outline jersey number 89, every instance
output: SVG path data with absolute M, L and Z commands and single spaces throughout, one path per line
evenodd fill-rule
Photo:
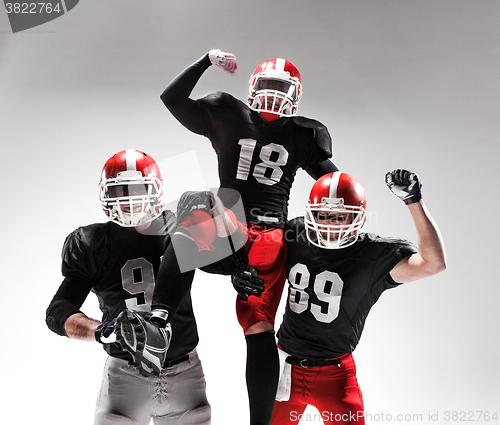
M 306 291 L 310 283 L 310 273 L 306 265 L 297 262 L 292 268 L 289 273 L 290 290 L 289 297 L 289 307 L 295 313 L 300 314 L 309 309 L 317 321 L 324 323 L 329 323 L 336 319 L 339 313 L 340 303 L 342 292 L 343 282 L 337 273 L 326 270 L 320 273 L 315 277 L 312 288 L 319 302 L 315 303 L 309 300 L 309 295 Z

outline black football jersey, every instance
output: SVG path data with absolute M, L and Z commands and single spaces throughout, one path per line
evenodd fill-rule
M 331 140 L 326 127 L 314 120 L 301 117 L 289 117 L 270 122 L 263 120 L 257 112 L 253 111 L 246 105 L 229 94 L 219 92 L 198 100 L 205 115 L 207 124 L 206 135 L 210 140 L 218 158 L 218 170 L 221 187 L 235 189 L 240 193 L 248 222 L 270 224 L 283 223 L 287 216 L 289 195 L 298 168 L 307 169 L 309 165 L 331 158 Z
M 248 222 L 283 227 L 287 216 L 289 193 L 298 168 L 307 169 L 332 157 L 331 137 L 326 127 L 318 121 L 299 116 L 283 117 L 272 122 L 265 121 L 258 112 L 251 110 L 248 106 L 231 95 L 223 92 L 214 93 L 200 99 L 194 100 L 189 97 L 198 80 L 211 63 L 207 53 L 198 61 L 184 70 L 170 83 L 160 97 L 173 115 L 189 130 L 209 138 L 218 157 L 220 187 L 236 190 L 240 193 Z M 220 196 L 229 208 L 232 200 L 225 200 L 223 192 Z
M 316 247 L 309 243 L 306 237 L 303 217 L 290 221 L 285 231 L 285 236 L 288 243 L 288 298 L 284 317 L 278 333 L 278 343 L 283 350 L 297 357 L 312 359 L 324 359 L 337 357 L 353 351 L 359 342 L 366 318 L 371 308 L 385 290 L 400 285 L 391 278 L 389 273 L 402 258 L 418 251 L 416 247 L 405 239 L 385 238 L 363 232 L 356 243 L 346 248 L 333 250 Z
M 166 234 L 160 235 L 141 234 L 111 222 L 106 222 L 80 227 L 69 235 L 64 244 L 62 254 L 62 274 L 66 277 L 64 290 L 60 289 L 58 296 L 63 295 L 79 308 L 90 291 L 95 293 L 99 301 L 103 321 L 110 321 L 126 308 L 137 310 L 150 311 L 150 307 L 156 278 L 161 259 L 170 240 L 170 236 Z M 198 342 L 198 334 L 190 297 L 188 294 L 181 304 L 172 324 L 172 339 L 167 355 L 167 361 L 178 359 L 195 348 Z M 129 355 L 116 343 L 104 345 L 110 355 L 130 361 Z

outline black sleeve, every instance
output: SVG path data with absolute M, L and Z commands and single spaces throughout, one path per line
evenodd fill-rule
M 402 258 L 417 253 L 418 249 L 414 244 L 406 240 L 398 238 L 382 237 L 377 237 L 377 245 L 378 250 L 376 250 L 378 258 L 372 274 L 372 279 L 371 286 L 373 286 L 383 282 L 386 288 L 388 288 L 400 285 L 400 283 L 394 281 L 390 275 L 390 271 L 395 267 Z
M 169 313 L 169 321 L 171 321 L 185 298 L 190 292 L 195 273 L 194 269 L 183 272 L 180 269 L 176 253 L 176 249 L 190 258 L 196 258 L 198 254 L 198 248 L 195 242 L 191 239 L 173 234 L 172 241 L 167 247 L 164 255 L 161 261 L 156 280 L 151 307 L 153 309 L 166 309 Z
M 80 308 L 88 295 L 100 271 L 102 262 L 106 259 L 106 225 L 98 224 L 78 228 L 67 237 L 62 248 L 62 262 L 61 269 L 64 279 L 48 307 L 46 311 L 46 325 L 54 332 L 65 337 L 64 322 L 72 315 L 80 312 Z
M 204 262 L 208 265 L 199 268 L 203 271 L 211 274 L 230 275 L 243 271 L 248 265 L 248 253 L 244 245 L 236 245 L 235 247 L 231 241 L 233 253 L 225 258 L 215 261 L 211 261 L 210 263 Z M 221 240 L 224 239 L 226 244 L 232 238 L 217 238 Z M 215 247 L 218 241 L 216 240 L 214 244 Z M 217 246 L 214 251 L 217 252 Z M 210 253 L 208 250 L 204 252 Z
M 325 174 L 334 172 L 339 170 L 333 162 L 329 160 L 325 160 L 319 162 L 313 163 L 308 166 L 305 171 L 313 178 L 316 180 Z
M 315 143 L 319 151 L 321 156 L 319 159 L 320 161 L 331 158 L 333 154 L 332 147 L 332 141 L 331 136 L 326 126 L 316 121 L 317 125 L 315 129 Z
M 91 290 L 92 285 L 90 282 L 80 281 L 74 278 L 66 277 L 63 281 L 49 305 L 46 311 L 46 323 L 50 330 L 61 336 L 67 336 L 64 329 L 64 325 L 67 319 L 74 314 L 80 313 L 80 308 Z
M 189 98 L 192 91 L 200 78 L 205 71 L 211 64 L 207 53 L 196 62 L 187 68 L 171 81 L 160 97 L 164 104 L 178 121 L 188 129 L 194 133 L 206 136 L 208 132 L 203 111 L 197 101 Z
M 332 142 L 330 134 L 326 126 L 319 121 L 301 116 L 293 117 L 293 121 L 299 126 L 312 131 L 311 146 L 309 157 L 302 166 L 315 180 L 325 173 L 324 173 L 315 178 L 312 174 L 317 175 L 322 171 L 315 168 L 316 164 L 324 162 L 333 157 L 332 148 Z M 326 172 L 336 171 L 338 168 L 331 164 Z M 310 167 L 313 167 L 311 171 L 309 171 Z M 334 170 L 331 166 L 332 166 L 336 169 Z

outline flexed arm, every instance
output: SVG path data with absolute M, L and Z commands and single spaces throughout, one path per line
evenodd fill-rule
M 403 283 L 413 281 L 434 275 L 446 269 L 446 255 L 442 237 L 438 228 L 421 198 L 421 185 L 416 174 L 400 169 L 386 174 L 386 182 L 391 191 L 404 201 L 408 207 L 413 219 L 417 233 L 419 252 L 404 258 L 394 267 L 390 273 L 392 278 L 397 282 Z
M 102 323 L 102 322 L 89 317 L 79 310 L 90 291 L 92 285 L 87 282 L 73 278 L 66 277 L 63 281 L 48 307 L 46 313 L 46 322 L 49 328 L 58 335 L 85 341 L 96 341 L 102 343 L 109 343 L 115 340 L 113 333 L 114 329 L 114 321 Z
M 171 81 L 160 97 L 164 104 L 179 122 L 194 133 L 207 136 L 207 130 L 204 115 L 198 102 L 190 98 L 191 93 L 204 72 L 213 64 L 222 68 L 226 71 L 233 75 L 236 70 L 236 59 L 233 54 L 224 53 L 219 50 L 212 50 L 204 55 L 197 61 L 188 67 Z

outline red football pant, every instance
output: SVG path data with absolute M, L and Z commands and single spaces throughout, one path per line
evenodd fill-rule
M 238 320 L 245 333 L 252 325 L 261 322 L 266 322 L 274 325 L 275 316 L 281 299 L 286 277 L 286 246 L 283 236 L 283 230 L 278 228 L 267 228 L 257 225 L 247 224 L 248 239 L 246 243 L 249 259 L 249 266 L 253 267 L 258 270 L 259 276 L 264 282 L 264 291 L 258 296 L 250 296 L 248 301 L 243 301 L 238 295 L 236 303 L 236 311 Z
M 275 402 L 271 425 L 281 425 L 298 424 L 301 416 L 308 404 L 317 408 L 320 416 L 324 424 L 349 424 L 364 425 L 364 408 L 362 394 L 357 381 L 355 364 L 351 353 L 340 357 L 342 364 L 319 367 L 312 367 L 304 368 L 300 366 L 292 366 L 291 377 L 291 392 L 289 401 Z
M 281 298 L 286 278 L 286 246 L 283 236 L 283 230 L 278 228 L 267 228 L 262 226 L 238 222 L 231 210 L 225 210 L 236 225 L 243 236 L 246 232 L 248 236 L 245 246 L 248 250 L 249 266 L 256 268 L 259 276 L 264 282 L 264 291 L 258 296 L 250 296 L 246 302 L 238 296 L 236 302 L 236 314 L 239 322 L 245 332 L 253 325 L 260 322 L 267 322 L 274 326 L 275 317 Z M 216 229 L 215 224 L 210 215 L 203 211 L 192 211 L 178 227 L 184 227 L 189 231 L 200 251 L 213 250 L 213 243 L 216 238 Z

